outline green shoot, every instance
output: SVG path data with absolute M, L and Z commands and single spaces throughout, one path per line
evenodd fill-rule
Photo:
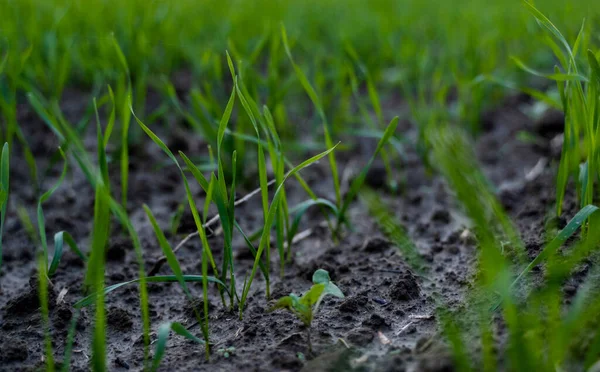
M 328 272 L 322 269 L 318 269 L 313 275 L 313 286 L 304 295 L 300 296 L 293 294 L 280 298 L 270 310 L 271 311 L 279 309 L 286 309 L 290 311 L 299 318 L 308 329 L 308 340 L 309 352 L 312 353 L 312 346 L 310 336 L 310 330 L 314 316 L 318 311 L 319 306 L 323 298 L 327 295 L 331 295 L 340 298 L 345 298 L 340 289 L 332 282 Z

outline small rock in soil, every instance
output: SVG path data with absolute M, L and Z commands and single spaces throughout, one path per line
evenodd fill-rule
M 389 290 L 389 294 L 392 299 L 399 301 L 407 301 L 419 298 L 420 290 L 415 278 L 411 273 L 408 271 L 395 281 L 391 286 Z
M 378 330 L 389 327 L 389 323 L 386 320 L 386 319 L 377 314 L 372 314 L 367 320 L 363 321 L 362 325 L 369 328 L 376 330 Z
M 73 314 L 71 308 L 68 304 L 64 303 L 61 303 L 61 304 L 57 306 L 56 313 L 56 315 L 58 319 L 54 323 L 57 328 L 65 328 L 68 326 Z
M 367 328 L 359 328 L 349 332 L 346 338 L 352 344 L 360 347 L 365 346 L 372 342 L 375 336 L 373 331 Z
M 432 221 L 435 222 L 442 224 L 446 224 L 450 223 L 451 219 L 451 216 L 448 210 L 442 209 L 437 209 L 433 214 L 431 218 Z
M 281 370 L 299 370 L 303 365 L 302 361 L 293 353 L 287 352 L 280 350 L 275 350 L 271 355 L 271 362 L 273 366 Z
M 194 299 L 191 303 L 187 302 L 184 308 L 184 314 L 187 318 L 191 318 L 195 319 L 196 315 L 195 311 L 197 311 L 201 314 L 202 314 L 204 307 L 204 303 L 202 299 Z M 212 311 L 214 308 L 214 306 L 210 301 L 209 299 L 208 306 L 209 311 Z
M 390 247 L 390 242 L 385 239 L 378 237 L 374 237 L 376 238 L 371 238 L 366 240 L 363 245 L 363 249 L 365 252 L 372 253 L 379 253 L 384 251 Z
M 551 138 L 560 133 L 564 132 L 565 118 L 563 112 L 555 109 L 547 109 L 534 124 L 534 129 L 536 133 L 547 138 Z
M 455 255 L 459 253 L 460 252 L 460 248 L 456 245 L 450 245 L 448 248 L 448 252 L 453 255 Z
M 107 317 L 107 322 L 109 326 L 117 330 L 122 331 L 126 331 L 130 330 L 133 326 L 133 321 L 131 315 L 125 310 L 120 308 L 114 307 L 108 308 Z
M 422 356 L 418 361 L 416 370 L 426 372 L 451 372 L 455 370 L 452 358 L 447 351 L 443 350 L 439 350 L 441 347 L 437 347 Z
M 39 306 L 39 300 L 37 294 L 35 293 L 28 292 L 11 299 L 5 306 L 4 309 L 7 318 L 17 317 L 30 314 L 36 312 Z
M 133 249 L 132 243 L 130 239 L 126 237 L 122 236 L 117 236 L 111 240 L 106 256 L 107 260 L 112 261 L 117 261 L 122 262 L 125 258 L 128 250 Z
M 117 357 L 114 362 L 115 365 L 119 367 L 124 368 L 127 370 L 131 369 L 130 368 L 130 365 L 124 360 L 121 357 Z
M 388 358 L 383 362 L 381 364 L 378 368 L 382 368 L 379 370 L 386 372 L 402 372 L 406 371 L 406 367 L 404 357 L 400 355 L 395 355 Z
M 307 342 L 304 338 L 303 334 L 299 333 L 295 333 L 285 338 L 279 343 L 278 348 L 282 348 L 286 350 L 291 350 L 295 352 L 303 351 L 307 346 Z
M 363 295 L 358 295 L 356 296 L 348 297 L 345 301 L 340 304 L 339 309 L 342 312 L 349 312 L 353 313 L 357 312 L 366 306 L 368 302 L 368 298 Z
M 22 362 L 28 359 L 28 352 L 27 345 L 24 341 L 11 339 L 10 341 L 5 341 L 0 347 L 0 361 L 5 362 L 9 362 L 18 361 Z
M 381 189 L 386 188 L 387 184 L 387 176 L 385 167 L 382 165 L 373 165 L 368 172 L 365 180 L 366 184 L 373 188 L 377 189 Z

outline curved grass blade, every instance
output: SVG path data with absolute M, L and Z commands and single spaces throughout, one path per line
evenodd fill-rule
M 62 257 L 64 244 L 66 242 L 71 249 L 83 262 L 87 262 L 88 258 L 78 247 L 74 239 L 67 231 L 61 231 L 56 233 L 54 237 L 54 255 L 48 270 L 48 276 L 52 276 L 56 271 Z
M 166 349 L 166 345 L 171 331 L 192 341 L 202 344 L 204 343 L 204 341 L 191 334 L 182 324 L 175 322 L 171 323 L 165 323 L 159 326 L 157 333 L 157 339 L 155 352 L 152 364 L 152 371 L 157 371 L 160 365 L 162 359 L 164 355 Z
M 146 282 L 151 283 L 171 283 L 180 281 L 175 275 L 168 275 L 164 276 L 153 276 L 145 278 Z M 92 293 L 74 304 L 73 307 L 77 308 L 81 308 L 89 306 L 93 304 L 97 293 Z M 105 295 L 124 286 L 131 284 L 138 283 L 141 279 L 135 279 L 133 280 L 116 284 L 105 287 L 103 293 Z M 183 275 L 184 282 L 202 282 L 204 276 L 200 275 Z M 224 290 L 228 291 L 227 286 L 217 278 L 211 277 L 206 277 L 207 281 L 210 282 L 215 283 L 224 288 Z

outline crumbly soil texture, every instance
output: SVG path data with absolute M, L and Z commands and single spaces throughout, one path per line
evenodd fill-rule
M 260 371 L 369 371 L 452 370 L 452 360 L 441 336 L 435 308 L 441 299 L 450 308 L 459 307 L 472 286 L 476 256 L 475 241 L 469 237 L 468 221 L 443 178 L 427 171 L 411 144 L 415 130 L 406 122 L 398 127 L 398 134 L 408 139 L 403 160 L 394 166 L 395 177 L 402 180 L 400 191 L 393 193 L 382 187 L 383 169 L 377 165 L 370 171 L 367 181 L 402 224 L 427 267 L 426 275 L 413 271 L 397 247 L 387 239 L 361 200 L 354 201 L 348 215 L 353 226 L 338 240 L 333 240 L 317 207 L 305 216 L 300 231 L 310 230 L 306 237 L 293 245 L 293 257 L 280 278 L 278 255 L 273 247 L 271 297 L 275 299 L 293 292 L 299 294 L 310 288 L 312 273 L 319 268 L 327 270 L 346 298 L 325 298 L 312 324 L 312 354 L 307 347 L 308 330 L 289 312 L 268 312 L 271 303 L 266 298 L 265 283 L 259 272 L 253 284 L 243 316 L 223 305 L 216 289 L 212 287 L 209 300 L 212 353 L 207 362 L 203 346 L 172 333 L 160 370 Z M 559 154 L 551 143 L 561 130 L 561 115 L 547 115 L 534 121 L 524 113 L 531 102 L 522 96 L 514 97 L 482 117 L 483 132 L 475 141 L 475 149 L 483 170 L 495 187 L 499 200 L 513 219 L 531 256 L 538 253 L 543 243 L 544 217 L 554 204 L 554 175 Z M 44 334 L 37 290 L 36 253 L 39 249 L 16 211 L 27 210 L 33 221 L 39 192 L 33 188 L 23 153 L 17 148 L 11 154 L 11 197 L 4 238 L 4 258 L 0 273 L 0 371 L 36 370 L 44 366 Z M 196 228 L 187 207 L 182 177 L 160 149 L 142 134 L 131 148 L 128 212 L 141 240 L 147 273 L 162 253 L 142 206 L 148 204 L 164 231 L 168 231 L 171 217 L 181 203 L 186 206 L 177 234 L 166 234 L 173 247 Z M 89 370 L 94 314 L 92 307 L 77 312 L 72 305 L 83 297 L 85 266 L 74 253 L 67 251 L 50 283 L 51 332 L 56 363 L 62 362 L 69 326 L 77 315 L 71 369 L 77 371 Z M 106 298 L 108 368 L 113 371 L 142 370 L 144 354 L 138 287 L 134 283 L 109 293 Z M 73 160 L 67 180 L 43 206 L 51 254 L 54 233 L 65 230 L 71 234 L 84 252 L 90 249 L 94 199 L 93 190 Z M 196 303 L 190 304 L 177 283 L 148 283 L 153 356 L 157 329 L 165 322 L 180 322 L 198 337 L 203 337 L 192 307 L 202 308 L 202 284 L 189 284 Z M 59 176 L 61 164 L 48 163 L 60 143 L 26 104 L 19 107 L 19 121 L 35 155 L 43 190 L 47 190 Z M 136 278 L 139 269 L 130 239 L 114 220 L 107 249 L 106 286 Z M 181 124 L 171 123 L 176 129 L 162 132 L 158 124 L 151 125 L 173 151 L 181 150 L 190 155 L 206 152 L 206 143 Z M 303 175 L 320 197 L 335 198 L 326 160 L 303 171 Z M 376 145 L 369 140 L 354 141 L 354 151 L 337 154 L 345 176 L 365 163 Z M 194 237 L 176 253 L 185 274 L 201 274 L 201 241 Z M 262 222 L 260 195 L 239 206 L 236 218 L 246 232 L 255 231 Z M 76 122 L 84 115 L 90 97 L 75 91 L 66 92 L 63 105 L 66 117 Z M 238 286 L 249 272 L 254 259 L 239 235 L 234 242 Z M 111 191 L 120 199 L 118 152 L 109 150 L 111 179 L 117 180 Z M 290 206 L 309 198 L 292 179 L 286 187 Z M 209 241 L 218 263 L 223 240 L 217 229 Z M 576 203 L 573 195 L 567 195 L 565 208 L 567 217 L 574 215 Z M 92 124 L 85 138 L 91 155 L 96 150 Z M 259 185 L 248 184 L 237 192 L 240 199 Z M 204 198 L 199 186 L 191 185 L 199 206 Z M 520 132 L 535 133 L 536 141 L 523 141 Z M 165 263 L 157 274 L 172 274 Z

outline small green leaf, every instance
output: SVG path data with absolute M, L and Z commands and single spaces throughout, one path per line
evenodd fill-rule
M 316 304 L 320 299 L 326 288 L 326 283 L 320 283 L 312 286 L 310 290 L 303 295 L 300 299 L 300 302 L 308 306 L 312 306 Z
M 331 282 L 330 276 L 328 272 L 329 271 L 327 271 L 323 269 L 317 269 L 313 275 L 312 280 L 314 284 L 327 284 Z

